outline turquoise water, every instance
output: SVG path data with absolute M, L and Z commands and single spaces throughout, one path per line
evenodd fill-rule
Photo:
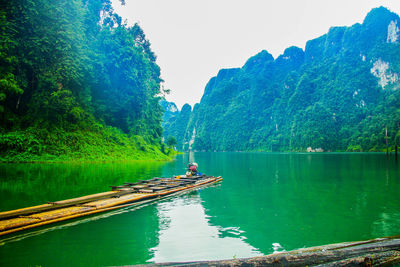
M 236 258 L 267 254 L 274 252 L 339 242 L 360 240 L 400 234 L 400 165 L 391 157 L 388 161 L 384 154 L 352 154 L 336 153 L 295 154 L 273 153 L 195 153 L 193 156 L 201 172 L 217 176 L 222 175 L 224 180 L 217 185 L 135 208 L 128 208 L 85 218 L 74 220 L 0 237 L 0 266 L 93 266 L 137 264 L 151 262 L 186 261 Z M 7 210 L 109 190 L 109 186 L 159 176 L 169 176 L 183 173 L 188 155 L 179 155 L 175 161 L 166 163 L 48 164 L 0 164 L 0 210 Z

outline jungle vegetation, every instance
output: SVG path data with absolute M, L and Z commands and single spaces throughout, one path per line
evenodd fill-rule
M 309 148 L 320 148 L 325 151 L 379 151 L 386 150 L 386 128 L 388 133 L 388 143 L 392 149 L 400 143 L 400 17 L 381 6 L 370 11 L 362 24 L 358 23 L 350 27 L 332 27 L 327 34 L 307 42 L 305 50 L 297 47 L 289 47 L 276 59 L 265 50 L 252 57 L 240 68 L 220 70 L 217 76 L 210 79 L 205 89 L 201 102 L 193 107 L 193 112 L 187 106 L 164 122 L 165 136 L 171 135 L 176 137 L 179 149 L 187 150 L 189 142 L 194 137 L 192 149 L 202 151 L 305 151 Z
M 16 0 L 10 1 L 0 0 L 0 157 L 2 161 L 71 160 L 83 160 L 167 159 L 169 154 L 173 152 L 162 143 L 162 130 L 161 123 L 163 112 L 159 102 L 164 92 L 161 88 L 160 68 L 156 63 L 156 56 L 152 51 L 148 40 L 139 25 L 129 26 L 113 11 L 110 0 Z

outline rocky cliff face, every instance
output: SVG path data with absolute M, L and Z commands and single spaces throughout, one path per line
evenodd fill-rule
M 164 117 L 166 118 L 163 123 L 164 133 L 164 138 L 166 139 L 171 136 L 175 137 L 177 141 L 177 146 L 176 144 L 177 149 L 181 151 L 187 149 L 190 138 L 187 128 L 191 114 L 192 109 L 190 105 L 186 104 L 182 107 L 181 112 L 177 109 L 175 104 L 168 101 L 169 105 L 165 105 L 165 113 Z M 171 114 L 167 108 L 172 106 L 175 111 Z
M 179 114 L 179 111 L 175 103 L 163 100 L 159 102 L 164 112 L 162 119 L 162 126 L 164 129 L 165 131 L 165 123 L 173 117 L 174 117 Z
M 175 137 L 183 144 L 193 139 L 193 148 L 198 150 L 217 151 L 239 151 L 246 150 L 279 151 L 298 150 L 305 151 L 307 147 L 322 148 L 326 151 L 333 150 L 378 150 L 384 147 L 383 131 L 387 126 L 393 146 L 400 136 L 400 97 L 399 90 L 400 59 L 399 16 L 382 7 L 371 10 L 362 24 L 356 24 L 350 27 L 332 27 L 327 34 L 306 43 L 305 51 L 294 46 L 285 50 L 284 54 L 275 59 L 265 50 L 252 57 L 240 68 L 220 70 L 216 77 L 211 78 L 206 87 L 200 104 L 196 105 L 190 115 L 185 111 L 186 126 L 179 124 L 180 130 L 184 128 L 185 133 Z

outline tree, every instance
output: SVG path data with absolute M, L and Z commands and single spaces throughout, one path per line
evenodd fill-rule
M 142 140 L 146 143 L 160 148 L 162 133 L 161 121 L 162 111 L 159 102 L 162 90 L 161 85 L 160 69 L 156 62 L 156 56 L 152 51 L 148 40 L 139 25 L 127 26 L 114 11 L 110 0 L 17 0 L 13 1 L 1 1 L 0 6 L 0 134 L 15 131 L 26 131 L 30 128 L 53 131 L 68 132 L 81 130 L 98 132 L 102 129 L 113 129 L 132 140 Z
M 170 147 L 172 147 L 176 145 L 177 143 L 177 141 L 175 137 L 173 136 L 169 136 L 166 142 L 166 144 Z

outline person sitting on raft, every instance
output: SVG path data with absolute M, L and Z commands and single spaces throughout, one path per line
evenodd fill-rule
M 198 165 L 198 164 L 194 162 L 193 163 L 189 163 L 188 169 L 188 173 L 190 173 L 190 176 L 194 176 L 198 174 L 198 169 L 197 171 Z

